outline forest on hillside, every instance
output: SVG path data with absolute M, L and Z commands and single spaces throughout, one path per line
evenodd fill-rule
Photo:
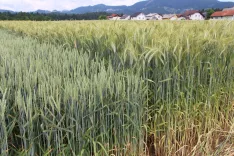
M 66 20 L 94 20 L 99 19 L 100 16 L 105 16 L 109 15 L 108 13 L 104 12 L 97 12 L 81 14 L 71 14 L 53 13 L 46 14 L 34 13 L 18 12 L 20 13 L 3 12 L 5 13 L 0 13 L 0 20 L 24 20 L 41 21 L 49 21 Z

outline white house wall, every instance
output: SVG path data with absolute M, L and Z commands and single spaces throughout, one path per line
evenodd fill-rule
M 112 18 L 110 19 L 112 20 L 120 20 L 120 17 L 114 17 Z
M 204 17 L 199 13 L 195 13 L 190 16 L 190 20 L 204 20 Z
M 223 17 L 213 17 L 213 19 L 220 20 L 234 20 L 234 16 L 227 16 Z
M 141 15 L 140 13 L 137 17 L 133 17 L 132 20 L 146 20 L 146 16 L 145 15 L 141 13 Z
M 129 16 L 124 19 L 126 20 L 130 20 L 130 16 Z
M 151 13 L 147 15 L 146 14 L 146 19 L 149 20 L 162 20 L 162 16 L 156 13 Z
M 170 20 L 177 20 L 177 17 L 173 16 L 175 17 L 171 17 Z
M 162 20 L 162 16 L 158 15 L 156 15 L 156 17 L 158 20 Z
M 120 20 L 130 20 L 130 16 L 125 17 L 127 18 L 121 19 L 120 17 Z
M 234 16 L 226 16 L 222 18 L 225 20 L 234 20 Z

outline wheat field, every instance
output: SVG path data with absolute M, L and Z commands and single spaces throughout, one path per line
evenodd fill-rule
M 2 155 L 104 155 L 138 155 L 147 156 L 176 155 L 180 156 L 195 155 L 234 155 L 234 149 L 234 30 L 234 23 L 229 21 L 154 21 L 141 22 L 131 21 L 61 21 L 57 22 L 11 21 L 0 21 L 0 136 L 0 151 Z

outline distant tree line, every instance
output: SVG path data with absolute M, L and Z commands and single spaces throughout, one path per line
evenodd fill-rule
M 44 14 L 36 13 L 18 12 L 19 13 L 3 12 L 5 13 L 0 13 L 0 20 L 24 20 L 41 21 L 49 21 L 66 20 L 97 20 L 101 18 L 102 19 L 106 19 L 107 16 L 111 14 L 104 12 L 97 12 L 81 14 L 74 14 L 56 13 L 52 13 Z

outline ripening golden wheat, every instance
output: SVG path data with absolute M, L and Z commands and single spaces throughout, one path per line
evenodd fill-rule
M 234 143 L 234 114 L 233 110 L 234 92 L 234 23 L 227 21 L 195 21 L 156 22 L 117 21 L 88 21 L 36 22 L 0 21 L 0 83 L 0 139 L 1 153 L 7 155 L 124 155 L 176 155 L 180 156 L 195 155 L 227 155 L 233 153 Z

